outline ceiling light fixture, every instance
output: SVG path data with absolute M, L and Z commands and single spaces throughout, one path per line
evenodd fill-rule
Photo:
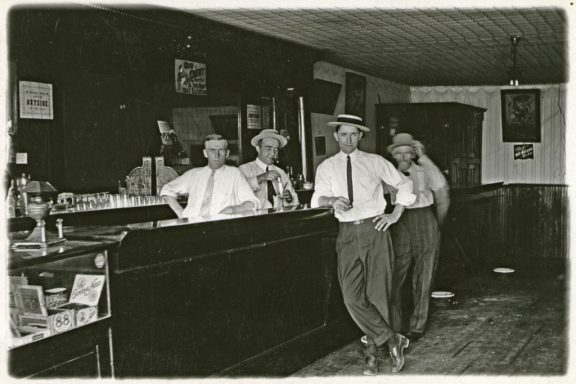
M 519 78 L 521 74 L 521 70 L 517 66 L 517 50 L 521 37 L 514 35 L 510 37 L 511 45 L 512 65 L 508 71 L 509 79 L 509 85 L 518 86 L 519 84 Z

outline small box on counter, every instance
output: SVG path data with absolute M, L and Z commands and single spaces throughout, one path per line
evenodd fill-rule
M 21 315 L 19 319 L 20 326 L 29 326 L 43 329 L 47 329 L 52 333 L 58 333 L 73 329 L 76 325 L 75 309 L 69 309 L 53 308 L 48 310 L 48 316 L 38 315 Z
M 68 303 L 58 307 L 57 309 L 64 310 L 68 310 L 73 311 L 75 319 L 75 323 L 76 327 L 82 326 L 97 320 L 98 316 L 98 310 L 97 306 L 87 306 L 83 304 L 73 303 Z
M 77 274 L 75 278 L 69 302 L 54 309 L 63 310 L 68 310 L 73 312 L 75 317 L 75 326 L 78 327 L 95 321 L 98 317 L 98 305 L 105 280 L 105 275 L 91 275 Z

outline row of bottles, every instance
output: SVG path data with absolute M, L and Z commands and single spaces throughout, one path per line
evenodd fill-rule
M 290 179 L 292 185 L 295 190 L 300 190 L 304 189 L 304 185 L 306 182 L 303 175 L 299 173 L 295 175 L 292 166 L 287 166 L 286 168 L 286 172 L 288 176 Z

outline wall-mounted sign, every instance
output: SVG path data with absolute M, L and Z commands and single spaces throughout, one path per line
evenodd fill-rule
M 534 157 L 533 144 L 522 144 L 518 145 L 514 145 L 514 159 L 533 159 Z
M 20 118 L 39 119 L 44 119 L 53 120 L 53 100 L 52 85 L 48 84 L 25 81 L 19 81 L 19 88 Z
M 247 104 L 246 108 L 247 112 L 247 128 L 250 129 L 255 129 L 260 130 L 262 127 L 261 109 L 259 105 L 257 105 Z
M 206 76 L 206 65 L 202 63 L 179 59 L 175 59 L 175 86 L 176 92 L 192 95 L 207 95 Z

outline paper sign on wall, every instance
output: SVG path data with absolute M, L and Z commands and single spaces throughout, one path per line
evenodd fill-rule
M 52 85 L 48 84 L 25 81 L 19 81 L 19 88 L 20 118 L 43 119 L 53 120 L 53 100 Z
M 261 111 L 261 109 L 259 105 L 253 105 L 249 104 L 246 106 L 247 112 L 247 128 L 250 129 L 255 129 L 260 130 L 262 126 Z

